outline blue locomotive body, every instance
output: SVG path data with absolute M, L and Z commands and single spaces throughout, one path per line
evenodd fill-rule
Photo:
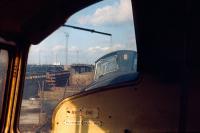
M 95 69 L 94 82 L 88 86 L 85 90 L 89 90 L 101 87 L 118 84 L 131 81 L 136 79 L 138 77 L 137 68 L 137 53 L 136 51 L 126 50 L 117 50 L 119 51 L 112 52 L 103 56 L 104 57 L 99 58 L 95 63 Z

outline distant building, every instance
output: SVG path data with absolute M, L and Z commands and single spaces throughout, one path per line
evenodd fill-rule
M 73 74 L 78 73 L 80 74 L 81 73 L 91 72 L 94 71 L 94 65 L 84 64 L 72 64 L 70 68 L 70 72 Z
M 61 72 L 57 71 L 59 72 L 47 72 L 46 75 L 46 83 L 48 87 L 46 88 L 57 87 L 64 87 L 69 85 L 69 80 L 70 72 L 68 71 L 59 71 Z
M 48 90 L 52 87 L 61 87 L 68 86 L 69 84 L 69 80 L 70 72 L 65 70 L 63 65 L 28 65 L 27 67 L 26 78 L 24 86 L 24 93 L 23 98 L 26 98 L 33 97 L 37 96 L 39 91 L 44 90 Z

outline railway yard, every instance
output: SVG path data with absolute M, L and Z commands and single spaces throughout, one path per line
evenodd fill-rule
M 50 82 L 46 82 L 43 75 L 38 77 L 40 79 L 26 78 L 25 84 L 25 88 L 24 97 L 22 101 L 22 103 L 20 115 L 20 120 L 19 127 L 21 132 L 26 133 L 45 132 L 50 132 L 52 114 L 57 104 L 62 100 L 68 97 L 78 93 L 83 90 L 83 88 L 90 84 L 93 80 L 94 71 L 90 72 L 84 72 L 78 73 L 74 72 L 70 74 L 69 78 L 65 78 L 65 86 L 60 86 L 54 82 L 53 81 L 54 85 L 50 86 L 45 84 L 49 83 Z M 53 80 L 57 80 L 54 78 L 53 76 Z

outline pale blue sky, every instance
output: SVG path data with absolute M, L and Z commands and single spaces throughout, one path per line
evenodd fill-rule
M 28 63 L 31 64 L 47 64 L 51 64 L 60 62 L 62 64 L 66 64 L 66 45 L 68 42 L 68 64 L 81 63 L 94 64 L 95 61 L 103 55 L 113 51 L 123 49 L 136 50 L 136 46 L 134 28 L 133 21 L 131 4 L 130 0 L 105 0 L 84 9 L 71 16 L 67 21 L 66 24 L 83 27 L 85 28 L 94 29 L 98 31 L 105 32 L 112 34 L 112 37 L 107 36 L 74 29 L 63 27 L 61 27 L 44 40 L 38 45 L 32 46 L 30 50 L 29 59 Z M 67 42 L 66 34 L 70 35 Z

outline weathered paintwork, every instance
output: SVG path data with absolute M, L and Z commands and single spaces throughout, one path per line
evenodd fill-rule
M 114 88 L 100 90 L 94 90 L 79 94 L 75 96 L 68 98 L 61 102 L 55 110 L 52 121 L 52 132 L 55 133 L 117 133 L 122 133 L 128 131 L 132 133 L 135 132 L 178 132 L 179 115 L 180 91 L 178 84 L 171 84 L 161 83 L 157 80 L 147 75 L 143 75 L 138 83 L 133 86 L 132 85 L 118 86 Z M 74 114 L 68 115 L 74 111 Z M 88 110 L 89 114 L 90 115 L 86 115 Z

